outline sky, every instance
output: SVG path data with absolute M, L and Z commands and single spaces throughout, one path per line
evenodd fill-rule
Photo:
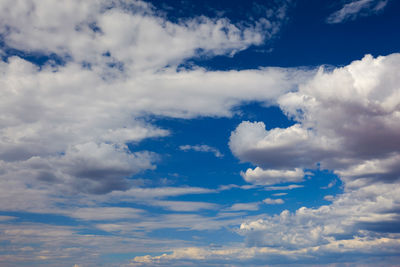
M 400 2 L 395 0 L 343 0 L 339 1 L 301 0 L 220 0 L 149 0 L 1 0 L 0 8 L 0 266 L 58 266 L 62 267 L 129 266 L 400 266 L 400 34 Z

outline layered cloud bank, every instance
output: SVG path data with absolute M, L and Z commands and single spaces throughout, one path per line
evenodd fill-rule
M 2 240 L 14 242 L 0 262 L 11 263 L 45 259 L 58 266 L 65 259 L 89 257 L 94 262 L 98 254 L 117 253 L 153 254 L 133 258 L 132 265 L 198 265 L 202 266 L 224 264 L 255 265 L 278 262 L 284 258 L 288 262 L 312 263 L 335 256 L 373 255 L 378 251 L 390 257 L 398 257 L 399 237 L 400 119 L 400 54 L 394 54 L 375 58 L 369 55 L 344 67 L 324 70 L 269 67 L 249 70 L 212 71 L 196 66 L 186 66 L 187 60 L 198 57 L 231 56 L 251 46 L 265 43 L 277 33 L 283 20 L 286 1 L 276 10 L 267 10 L 274 19 L 263 18 L 247 23 L 234 24 L 227 19 L 199 17 L 172 22 L 150 4 L 140 1 L 79 1 L 21 0 L 0 2 L 0 35 L 2 44 L 0 70 L 0 210 L 17 214 L 0 216 Z M 267 105 L 277 105 L 294 123 L 289 128 L 270 128 L 263 122 L 242 121 L 231 134 L 228 145 L 236 158 L 255 165 L 240 173 L 247 185 L 227 185 L 214 189 L 166 184 L 147 187 L 147 179 L 132 179 L 147 170 L 155 170 L 161 156 L 151 151 L 143 151 L 138 148 L 140 141 L 174 135 L 170 130 L 154 125 L 150 117 L 165 118 L 232 117 L 234 108 L 253 101 Z M 284 210 L 275 215 L 254 214 L 265 205 L 284 206 L 287 193 L 282 192 L 247 203 L 230 203 L 225 206 L 203 201 L 172 200 L 167 198 L 186 195 L 215 194 L 232 189 L 288 190 L 302 187 L 309 170 L 332 170 L 344 183 L 344 194 L 324 197 L 331 203 L 316 208 L 304 207 L 294 211 Z M 219 248 L 193 246 L 193 242 L 152 238 L 150 232 L 161 229 L 171 229 L 200 232 L 227 229 L 245 240 L 244 244 L 224 245 Z M 367 7 L 377 10 L 383 9 L 387 1 L 353 1 L 332 17 L 330 23 L 342 22 Z M 75 220 L 79 226 L 10 223 L 24 212 L 50 215 L 50 220 Z M 211 152 L 221 161 L 230 155 L 213 146 L 184 143 L 179 146 L 180 151 Z M 125 244 L 136 244 L 131 251 Z
M 296 122 L 292 127 L 267 130 L 263 122 L 242 122 L 231 135 L 229 144 L 232 151 L 241 161 L 248 161 L 259 166 L 242 173 L 243 178 L 250 183 L 261 186 L 283 183 L 302 182 L 306 169 L 333 169 L 344 183 L 344 194 L 326 197 L 333 203 L 316 208 L 303 207 L 293 212 L 286 210 L 275 216 L 265 216 L 255 220 L 249 220 L 241 224 L 237 232 L 246 238 L 246 248 L 222 249 L 199 248 L 176 250 L 170 255 L 138 257 L 134 259 L 133 264 L 145 263 L 154 265 L 177 261 L 181 263 L 190 260 L 200 261 L 204 265 L 225 262 L 255 265 L 262 263 L 261 258 L 266 259 L 271 263 L 278 263 L 277 257 L 288 262 L 308 264 L 316 263 L 323 264 L 322 259 L 336 255 L 338 261 L 345 261 L 350 254 L 356 261 L 363 262 L 359 256 L 376 252 L 383 253 L 394 262 L 397 260 L 400 241 L 398 232 L 400 199 L 398 165 L 400 157 L 399 135 L 400 131 L 400 89 L 398 83 L 400 76 L 398 69 L 400 65 L 400 54 L 395 54 L 384 57 L 373 58 L 369 55 L 344 67 L 326 71 L 322 69 L 310 80 L 299 85 L 299 91 L 283 94 L 278 100 L 279 105 L 284 112 Z M 264 199 L 266 204 L 283 204 L 283 199 Z
M 64 192 L 76 192 L 102 194 L 117 190 L 127 190 L 131 185 L 127 178 L 141 171 L 154 168 L 157 156 L 149 151 L 131 152 L 125 144 L 137 143 L 146 138 L 164 137 L 171 133 L 147 123 L 145 117 L 151 115 L 190 118 L 198 116 L 232 116 L 231 108 L 245 101 L 259 100 L 273 102 L 284 92 L 292 90 L 299 79 L 303 79 L 301 71 L 276 68 L 238 71 L 209 71 L 196 67 L 189 69 L 177 66 L 189 58 L 207 55 L 233 54 L 252 45 L 260 44 L 279 29 L 279 21 L 270 24 L 265 18 L 247 27 L 233 25 L 226 19 L 214 19 L 199 17 L 175 23 L 169 21 L 149 4 L 141 1 L 74 1 L 62 2 L 32 1 L 2 1 L 0 31 L 4 45 L 4 60 L 0 63 L 1 81 L 1 128 L 0 155 L 1 163 L 8 171 L 2 174 L 5 180 L 18 180 L 1 187 L 8 192 L 13 192 L 12 183 L 23 183 L 15 187 L 21 187 L 32 182 L 42 188 L 54 185 Z M 34 58 L 35 64 L 27 60 Z

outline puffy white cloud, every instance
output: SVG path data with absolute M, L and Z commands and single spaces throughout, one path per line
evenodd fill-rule
M 400 54 L 393 54 L 388 56 L 375 58 L 368 55 L 361 60 L 352 62 L 350 65 L 327 72 L 320 70 L 313 79 L 299 86 L 299 91 L 285 94 L 278 100 L 281 109 L 289 116 L 298 122 L 292 126 L 284 129 L 278 128 L 267 130 L 262 122 L 242 122 L 231 135 L 229 144 L 233 153 L 242 160 L 252 162 L 266 171 L 300 168 L 316 168 L 318 163 L 323 168 L 334 170 L 346 181 L 363 177 L 372 181 L 376 180 L 390 182 L 399 178 L 399 173 L 397 161 L 400 154 L 400 142 L 398 136 L 400 129 L 400 93 L 397 82 L 400 77 L 397 69 L 400 64 Z M 259 173 L 261 177 L 261 169 L 249 170 L 249 174 Z
M 400 75 L 397 70 L 400 65 L 400 53 L 374 58 L 369 55 L 346 66 L 328 71 L 320 70 L 314 78 L 300 85 L 298 91 L 285 94 L 278 99 L 281 109 L 296 122 L 286 129 L 278 128 L 267 130 L 263 122 L 242 122 L 231 135 L 229 144 L 232 151 L 239 159 L 253 163 L 260 166 L 249 170 L 242 175 L 249 183 L 260 184 L 270 181 L 278 183 L 282 180 L 278 178 L 289 170 L 316 168 L 333 170 L 343 182 L 344 193 L 325 197 L 331 204 L 315 208 L 301 208 L 294 212 L 284 211 L 278 215 L 264 217 L 242 223 L 239 232 L 245 236 L 248 246 L 276 248 L 293 251 L 300 249 L 308 250 L 308 255 L 313 255 L 309 250 L 317 247 L 325 253 L 335 253 L 340 250 L 334 247 L 350 247 L 356 251 L 364 251 L 373 246 L 376 251 L 384 251 L 387 247 L 381 241 L 389 237 L 396 243 L 399 239 L 397 226 L 400 217 L 398 213 L 399 201 L 398 183 L 400 176 L 399 168 L 400 146 L 399 140 L 400 127 L 400 89 L 398 85 Z M 269 189 L 289 189 L 274 186 Z M 330 183 L 325 189 L 334 186 Z
M 233 153 L 242 160 L 253 162 L 262 168 L 248 171 L 244 176 L 249 180 L 251 176 L 256 177 L 266 176 L 267 177 L 275 176 L 275 182 L 280 182 L 278 177 L 285 173 L 295 180 L 300 180 L 301 171 L 294 169 L 300 166 L 310 168 L 315 167 L 316 163 L 325 156 L 329 156 L 336 149 L 330 140 L 324 140 L 308 129 L 304 129 L 299 123 L 287 128 L 277 128 L 267 131 L 263 122 L 253 122 L 243 121 L 231 135 L 229 145 Z M 254 177 L 252 180 L 257 181 Z
M 248 182 L 259 185 L 269 185 L 281 183 L 292 182 L 300 182 L 304 176 L 304 173 L 302 169 L 298 168 L 294 170 L 264 170 L 257 166 L 254 170 L 249 168 L 246 172 L 241 172 L 242 177 Z
M 139 71 L 163 67 L 170 64 L 176 64 L 185 58 L 190 57 L 200 49 L 205 53 L 216 54 L 234 53 L 247 47 L 252 44 L 260 44 L 263 40 L 263 35 L 256 26 L 252 28 L 240 29 L 225 19 L 214 20 L 204 17 L 189 19 L 179 24 L 169 22 L 154 10 L 150 4 L 140 1 L 95 1 L 83 2 L 78 0 L 61 2 L 49 0 L 44 1 L 31 0 L 27 1 L 2 1 L 0 8 L 2 17 L 0 30 L 7 45 L 13 48 L 25 51 L 37 51 L 45 53 L 71 57 L 75 61 L 88 63 L 97 68 L 96 64 L 122 64 L 121 67 L 127 68 L 132 71 Z M 271 24 L 269 28 L 263 27 L 264 33 L 276 31 Z
M 386 6 L 389 0 L 353 0 L 344 5 L 341 9 L 331 14 L 326 20 L 327 23 L 333 24 L 338 23 L 342 23 L 349 20 L 354 20 L 359 17 L 365 16 L 369 16 L 381 12 Z
M 381 184 L 377 185 L 370 185 L 354 191 L 354 190 L 347 192 L 334 198 L 332 196 L 328 199 L 334 202 L 330 205 L 322 206 L 319 208 L 307 208 L 303 207 L 299 209 L 293 214 L 286 210 L 279 215 L 271 216 L 260 219 L 243 223 L 240 227 L 240 232 L 245 235 L 250 246 L 270 246 L 274 247 L 279 246 L 293 249 L 316 246 L 338 242 L 341 240 L 350 240 L 354 237 L 390 237 L 397 238 L 395 227 L 399 222 L 399 217 L 396 211 L 400 202 L 398 195 L 399 189 L 390 184 Z

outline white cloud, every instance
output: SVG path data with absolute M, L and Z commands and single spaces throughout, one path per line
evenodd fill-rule
M 218 214 L 215 216 L 204 216 L 197 212 L 195 213 L 173 213 L 145 216 L 140 219 L 135 221 L 109 222 L 96 224 L 96 228 L 112 233 L 120 232 L 131 235 L 135 235 L 141 231 L 145 231 L 149 232 L 155 230 L 161 229 L 168 230 L 166 229 L 186 230 L 205 231 L 220 230 L 224 228 L 232 228 L 236 225 L 239 225 L 242 220 L 243 213 L 228 212 Z M 187 205 L 188 209 L 181 209 L 177 208 L 176 211 L 197 211 L 193 208 L 196 202 L 192 207 L 190 203 Z M 211 208 L 207 205 L 206 209 L 214 209 L 218 207 L 217 205 L 213 205 Z M 204 207 L 198 208 L 197 206 L 197 210 L 201 209 Z
M 366 266 L 370 267 L 375 266 L 381 262 L 380 259 L 369 259 L 366 261 L 363 254 L 357 255 L 358 251 L 362 250 L 368 253 L 373 253 L 378 248 L 385 252 L 387 256 L 385 259 L 390 266 L 395 266 L 398 259 L 396 250 L 400 247 L 399 240 L 391 238 L 375 238 L 371 239 L 359 238 L 355 238 L 351 240 L 333 242 L 327 245 L 316 246 L 309 249 L 304 249 L 290 250 L 277 248 L 255 247 L 246 248 L 238 246 L 232 247 L 224 247 L 220 249 L 214 249 L 207 247 L 196 247 L 176 248 L 158 256 L 154 256 L 148 255 L 135 257 L 128 266 L 161 266 L 170 265 L 174 266 L 191 265 L 212 266 L 224 264 L 239 266 L 265 266 L 266 260 L 274 264 L 280 264 L 285 261 L 286 264 L 295 264 L 298 266 L 310 266 L 310 262 L 314 262 L 319 256 L 326 256 L 325 261 L 318 261 L 318 266 L 335 266 L 339 259 L 341 266 Z
M 381 11 L 385 8 L 389 0 L 351 0 L 350 2 L 345 4 L 341 9 L 331 14 L 326 20 L 326 22 L 331 24 L 338 23 L 342 23 L 349 20 L 354 20 L 359 17 L 368 16 L 379 13 Z
M 260 185 L 269 185 L 282 183 L 293 182 L 299 182 L 303 180 L 304 174 L 303 170 L 298 168 L 294 170 L 264 170 L 258 167 L 254 169 L 247 169 L 246 173 L 240 172 L 245 181 L 255 184 Z
M 274 193 L 276 194 L 272 194 L 272 196 L 283 196 L 289 194 L 287 193 Z
M 350 240 L 356 237 L 388 237 L 390 236 L 398 238 L 393 232 L 394 227 L 399 221 L 399 217 L 395 210 L 400 201 L 398 194 L 399 189 L 389 184 L 380 184 L 378 185 L 370 185 L 357 190 L 353 190 L 329 199 L 333 203 L 330 205 L 322 206 L 319 208 L 307 208 L 303 207 L 299 209 L 294 213 L 287 211 L 283 211 L 280 215 L 270 216 L 260 219 L 243 223 L 240 228 L 241 233 L 246 236 L 248 244 L 252 246 L 279 246 L 292 249 L 316 246 L 338 242 L 341 240 Z
M 275 199 L 267 198 L 262 201 L 266 204 L 274 205 L 277 204 L 282 204 L 285 202 L 281 199 Z
M 4 247 L 3 254 L 0 260 L 2 265 L 10 266 L 28 263 L 30 265 L 42 265 L 46 262 L 50 261 L 55 262 L 57 266 L 72 266 L 78 262 L 83 266 L 92 266 L 94 262 L 98 261 L 99 254 L 118 253 L 136 253 L 145 250 L 150 252 L 159 250 L 168 247 L 185 244 L 183 240 L 176 241 L 172 240 L 167 241 L 160 239 L 147 239 L 142 236 L 107 235 L 87 234 L 88 229 L 87 225 L 74 227 L 70 226 L 58 226 L 47 224 L 23 223 L 25 224 L 0 224 L 0 228 L 3 240 L 13 240 L 13 246 Z
M 232 206 L 225 210 L 230 211 L 255 211 L 259 209 L 259 207 L 260 203 L 256 202 L 251 202 L 253 203 L 236 203 L 232 205 Z
M 69 215 L 71 217 L 83 220 L 114 220 L 132 218 L 137 218 L 142 215 L 144 211 L 139 209 L 130 208 L 112 207 L 97 207 L 93 208 L 80 208 L 71 212 Z
M 225 19 L 214 20 L 204 17 L 189 19 L 179 24 L 172 23 L 159 16 L 150 4 L 140 1 L 91 1 L 83 3 L 77 0 L 64 2 L 28 0 L 30 1 L 2 1 L 1 7 L 2 15 L 0 31 L 4 34 L 4 39 L 9 46 L 26 51 L 39 51 L 49 54 L 54 53 L 61 56 L 71 56 L 74 61 L 96 64 L 121 63 L 132 71 L 141 71 L 163 67 L 170 64 L 177 64 L 182 60 L 195 54 L 198 49 L 203 49 L 204 53 L 217 54 L 233 53 L 254 44 L 260 44 L 263 40 L 263 35 L 256 27 L 240 29 Z M 276 29 L 269 28 L 268 32 Z M 91 66 L 95 68 L 100 66 Z
M 145 200 L 147 199 L 151 200 L 157 198 L 161 198 L 177 196 L 188 195 L 203 194 L 218 193 L 218 191 L 212 189 L 197 187 L 190 187 L 186 186 L 178 187 L 164 186 L 166 187 L 144 188 L 137 187 L 124 191 L 114 191 L 109 194 L 104 198 L 109 198 L 118 200 L 141 199 Z
M 233 153 L 243 161 L 250 161 L 265 170 L 285 170 L 299 168 L 316 168 L 319 163 L 321 168 L 335 170 L 345 182 L 363 177 L 373 181 L 394 181 L 399 178 L 399 170 L 396 164 L 400 155 L 400 144 L 398 136 L 400 129 L 400 118 L 398 108 L 400 104 L 400 92 L 397 85 L 399 74 L 396 70 L 400 64 L 400 54 L 393 54 L 388 56 L 375 58 L 368 55 L 361 60 L 356 61 L 345 67 L 336 69 L 331 72 L 325 72 L 321 69 L 315 77 L 299 87 L 299 91 L 284 94 L 278 101 L 282 110 L 289 116 L 295 119 L 297 123 L 285 129 L 277 128 L 266 131 L 263 122 L 242 122 L 231 135 L 229 144 Z
M 178 148 L 181 150 L 186 151 L 192 150 L 200 152 L 210 152 L 214 154 L 216 158 L 217 157 L 223 157 L 223 154 L 217 149 L 213 147 L 206 145 L 182 145 Z
M 331 188 L 336 185 L 337 181 L 336 179 L 332 181 L 331 181 L 327 186 L 321 187 L 321 189 L 327 189 Z
M 271 186 L 265 187 L 265 190 L 267 191 L 271 191 L 280 190 L 278 191 L 285 190 L 290 190 L 299 188 L 303 188 L 304 186 L 305 185 L 301 185 L 291 184 L 293 185 L 283 186 Z
M 251 161 L 259 166 L 258 180 L 267 185 L 278 173 L 281 182 L 299 178 L 303 169 L 320 163 L 323 168 L 333 169 L 345 180 L 345 194 L 334 199 L 332 205 L 314 209 L 301 208 L 295 213 L 286 212 L 258 220 L 251 218 L 241 226 L 249 244 L 260 246 L 281 246 L 284 250 L 263 247 L 245 250 L 176 252 L 173 257 L 182 258 L 233 255 L 251 258 L 266 251 L 281 255 L 297 247 L 336 251 L 356 251 L 360 246 L 372 250 L 398 248 L 398 240 L 391 227 L 398 224 L 396 209 L 399 205 L 397 187 L 379 182 L 392 182 L 399 178 L 398 160 L 399 154 L 399 54 L 376 58 L 368 56 L 345 67 L 329 72 L 321 71 L 308 81 L 315 72 L 293 69 L 271 68 L 237 71 L 210 71 L 197 67 L 186 69 L 176 67 L 187 59 L 202 55 L 230 55 L 266 40 L 263 36 L 271 36 L 279 27 L 263 20 L 247 27 L 232 24 L 227 19 L 192 18 L 175 24 L 161 16 L 148 4 L 138 1 L 93 1 L 8 0 L 0 2 L 0 33 L 6 47 L 36 56 L 54 58 L 39 67 L 17 56 L 9 57 L 0 63 L 0 204 L 3 211 L 23 211 L 60 214 L 83 220 L 122 220 L 97 225 L 98 229 L 114 233 L 128 233 L 141 238 L 116 236 L 77 235 L 77 229 L 44 225 L 29 226 L 25 225 L 1 224 L 2 236 L 16 244 L 35 244 L 34 252 L 22 260 L 72 258 L 80 253 L 82 258 L 99 255 L 89 248 L 101 247 L 103 253 L 125 252 L 128 243 L 135 244 L 136 251 L 148 251 L 163 240 L 152 242 L 138 234 L 156 229 L 215 230 L 238 225 L 241 220 L 236 214 L 208 217 L 195 214 L 166 214 L 153 218 L 134 208 L 104 207 L 98 203 L 125 201 L 148 205 L 150 201 L 166 209 L 186 212 L 219 208 L 213 203 L 172 201 L 161 198 L 190 194 L 215 193 L 219 190 L 190 187 L 133 188 L 128 178 L 144 170 L 155 168 L 156 155 L 146 151 L 130 152 L 126 142 L 136 143 L 147 138 L 160 138 L 172 133 L 146 122 L 146 114 L 185 118 L 200 116 L 232 116 L 232 108 L 246 101 L 278 102 L 283 110 L 298 122 L 292 127 L 267 131 L 262 123 L 243 122 L 232 135 L 230 145 L 234 154 L 244 161 Z M 298 184 L 280 187 L 268 187 L 264 190 L 285 190 L 302 187 Z M 15 261 L 22 255 L 9 250 L 7 257 Z M 86 247 L 85 251 L 75 252 L 83 243 Z M 236 205 L 235 210 L 247 207 Z M 256 208 L 254 203 L 246 209 Z
M 229 144 L 232 151 L 241 161 L 248 161 L 259 166 L 260 172 L 280 170 L 317 168 L 333 170 L 342 179 L 344 194 L 324 197 L 332 204 L 315 208 L 301 208 L 294 212 L 284 211 L 279 215 L 264 217 L 242 223 L 239 232 L 246 237 L 248 246 L 273 248 L 278 247 L 292 251 L 302 249 L 309 251 L 317 247 L 328 253 L 336 253 L 338 245 L 362 251 L 367 248 L 375 247 L 375 251 L 384 251 L 387 247 L 381 241 L 391 237 L 396 244 L 399 239 L 396 226 L 399 222 L 398 210 L 399 200 L 398 184 L 400 173 L 398 165 L 400 154 L 400 144 L 398 136 L 400 129 L 400 91 L 398 86 L 400 59 L 400 54 L 394 54 L 375 58 L 369 55 L 346 66 L 329 71 L 320 70 L 313 79 L 299 86 L 299 91 L 285 94 L 279 98 L 278 102 L 282 110 L 295 121 L 294 125 L 285 129 L 278 128 L 267 130 L 262 122 L 242 122 L 231 135 Z M 290 188 L 272 186 L 265 190 Z M 255 178 L 253 183 L 259 182 Z M 334 186 L 330 184 L 326 188 Z
M 245 101 L 258 100 L 274 102 L 281 93 L 292 90 L 306 72 L 294 69 L 268 68 L 255 70 L 233 71 L 210 71 L 194 66 L 191 70 L 177 67 L 187 59 L 202 55 L 231 55 L 252 45 L 261 44 L 279 29 L 280 20 L 270 24 L 264 19 L 246 27 L 230 23 L 227 19 L 212 19 L 204 17 L 189 18 L 178 23 L 170 22 L 149 4 L 141 1 L 90 1 L 83 3 L 77 0 L 60 2 L 48 0 L 10 1 L 0 2 L 0 33 L 6 48 L 5 55 L 12 49 L 19 50 L 21 57 L 11 56 L 0 63 L 0 84 L 2 89 L 0 94 L 0 166 L 7 166 L 7 172 L 1 173 L 2 181 L 9 181 L 3 188 L 20 193 L 23 188 L 35 191 L 35 198 L 45 198 L 56 191 L 66 193 L 81 192 L 95 194 L 102 194 L 117 190 L 126 190 L 133 185 L 125 179 L 144 170 L 155 168 L 156 155 L 148 152 L 130 152 L 124 144 L 135 143 L 147 138 L 159 138 L 171 134 L 168 130 L 159 128 L 146 122 L 146 116 L 151 114 L 185 118 L 200 116 L 231 116 L 233 107 Z M 40 67 L 21 58 L 25 54 L 51 59 Z M 219 151 L 205 147 L 194 147 L 203 151 L 208 150 L 218 156 L 223 156 Z M 19 176 L 23 177 L 21 181 L 12 181 Z

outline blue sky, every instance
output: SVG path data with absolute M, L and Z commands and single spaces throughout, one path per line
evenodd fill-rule
M 400 71 L 399 2 L 392 0 L 302 1 L 298 0 L 266 1 L 215 1 L 170 0 L 166 1 L 102 0 L 95 1 L 9 0 L 0 2 L 0 262 L 1 266 L 386 266 L 396 266 L 400 260 L 400 168 Z

